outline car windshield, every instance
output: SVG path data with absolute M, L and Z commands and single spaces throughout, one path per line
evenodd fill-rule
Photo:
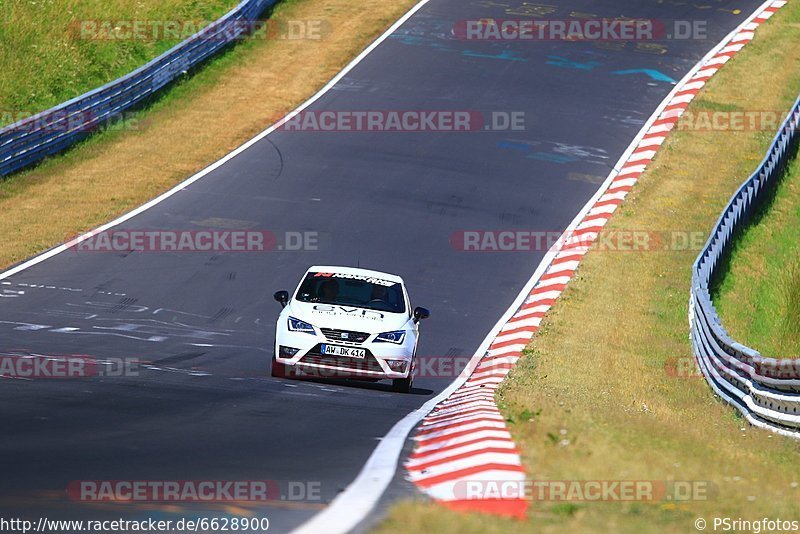
M 302 302 L 354 306 L 361 308 L 397 313 L 405 313 L 405 302 L 401 284 L 369 276 L 339 273 L 330 273 L 312 272 L 307 274 L 297 293 L 296 299 Z

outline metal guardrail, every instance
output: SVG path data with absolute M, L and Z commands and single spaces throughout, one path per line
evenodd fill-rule
M 251 27 L 250 23 L 279 0 L 243 0 L 240 4 L 222 17 L 200 31 L 134 71 L 107 84 L 48 110 L 0 129 L 0 176 L 4 176 L 35 163 L 48 156 L 68 148 L 89 135 L 100 126 L 150 96 L 185 72 L 243 35 Z
M 708 382 L 719 396 L 737 408 L 751 424 L 800 439 L 800 359 L 784 359 L 764 358 L 756 351 L 732 340 L 723 326 L 710 297 L 709 288 L 717 267 L 741 228 L 746 225 L 781 177 L 800 140 L 800 98 L 798 98 L 758 168 L 734 195 L 717 223 L 693 267 L 689 314 L 693 350 L 701 371 Z

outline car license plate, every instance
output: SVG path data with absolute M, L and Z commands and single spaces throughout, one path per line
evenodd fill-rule
M 358 348 L 339 346 L 323 344 L 321 348 L 322 354 L 329 355 L 363 359 L 366 355 L 366 350 L 362 348 Z

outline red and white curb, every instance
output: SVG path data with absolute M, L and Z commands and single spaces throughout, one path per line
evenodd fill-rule
M 483 494 L 471 495 L 466 483 L 478 481 L 515 482 L 526 480 L 521 458 L 503 417 L 494 401 L 494 392 L 522 355 L 522 351 L 536 332 L 543 317 L 565 289 L 592 243 L 650 163 L 686 108 L 710 78 L 754 37 L 755 30 L 789 1 L 771 0 L 766 3 L 708 54 L 673 90 L 649 120 L 593 199 L 576 219 L 546 259 L 550 263 L 523 303 L 501 328 L 469 378 L 425 417 L 415 431 L 416 448 L 406 462 L 407 478 L 420 490 L 438 502 L 455 509 L 478 511 L 524 518 L 528 500 Z

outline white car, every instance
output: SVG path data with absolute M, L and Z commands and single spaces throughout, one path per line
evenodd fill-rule
M 277 321 L 275 346 L 271 374 L 275 377 L 287 377 L 297 376 L 370 380 L 392 379 L 393 391 L 409 392 L 412 386 L 414 359 L 417 345 L 420 320 L 429 317 L 428 309 L 418 307 L 412 310 L 405 284 L 399 276 L 365 269 L 327 266 L 313 266 L 308 270 L 291 298 L 287 291 L 277 291 L 273 297 L 284 307 Z

